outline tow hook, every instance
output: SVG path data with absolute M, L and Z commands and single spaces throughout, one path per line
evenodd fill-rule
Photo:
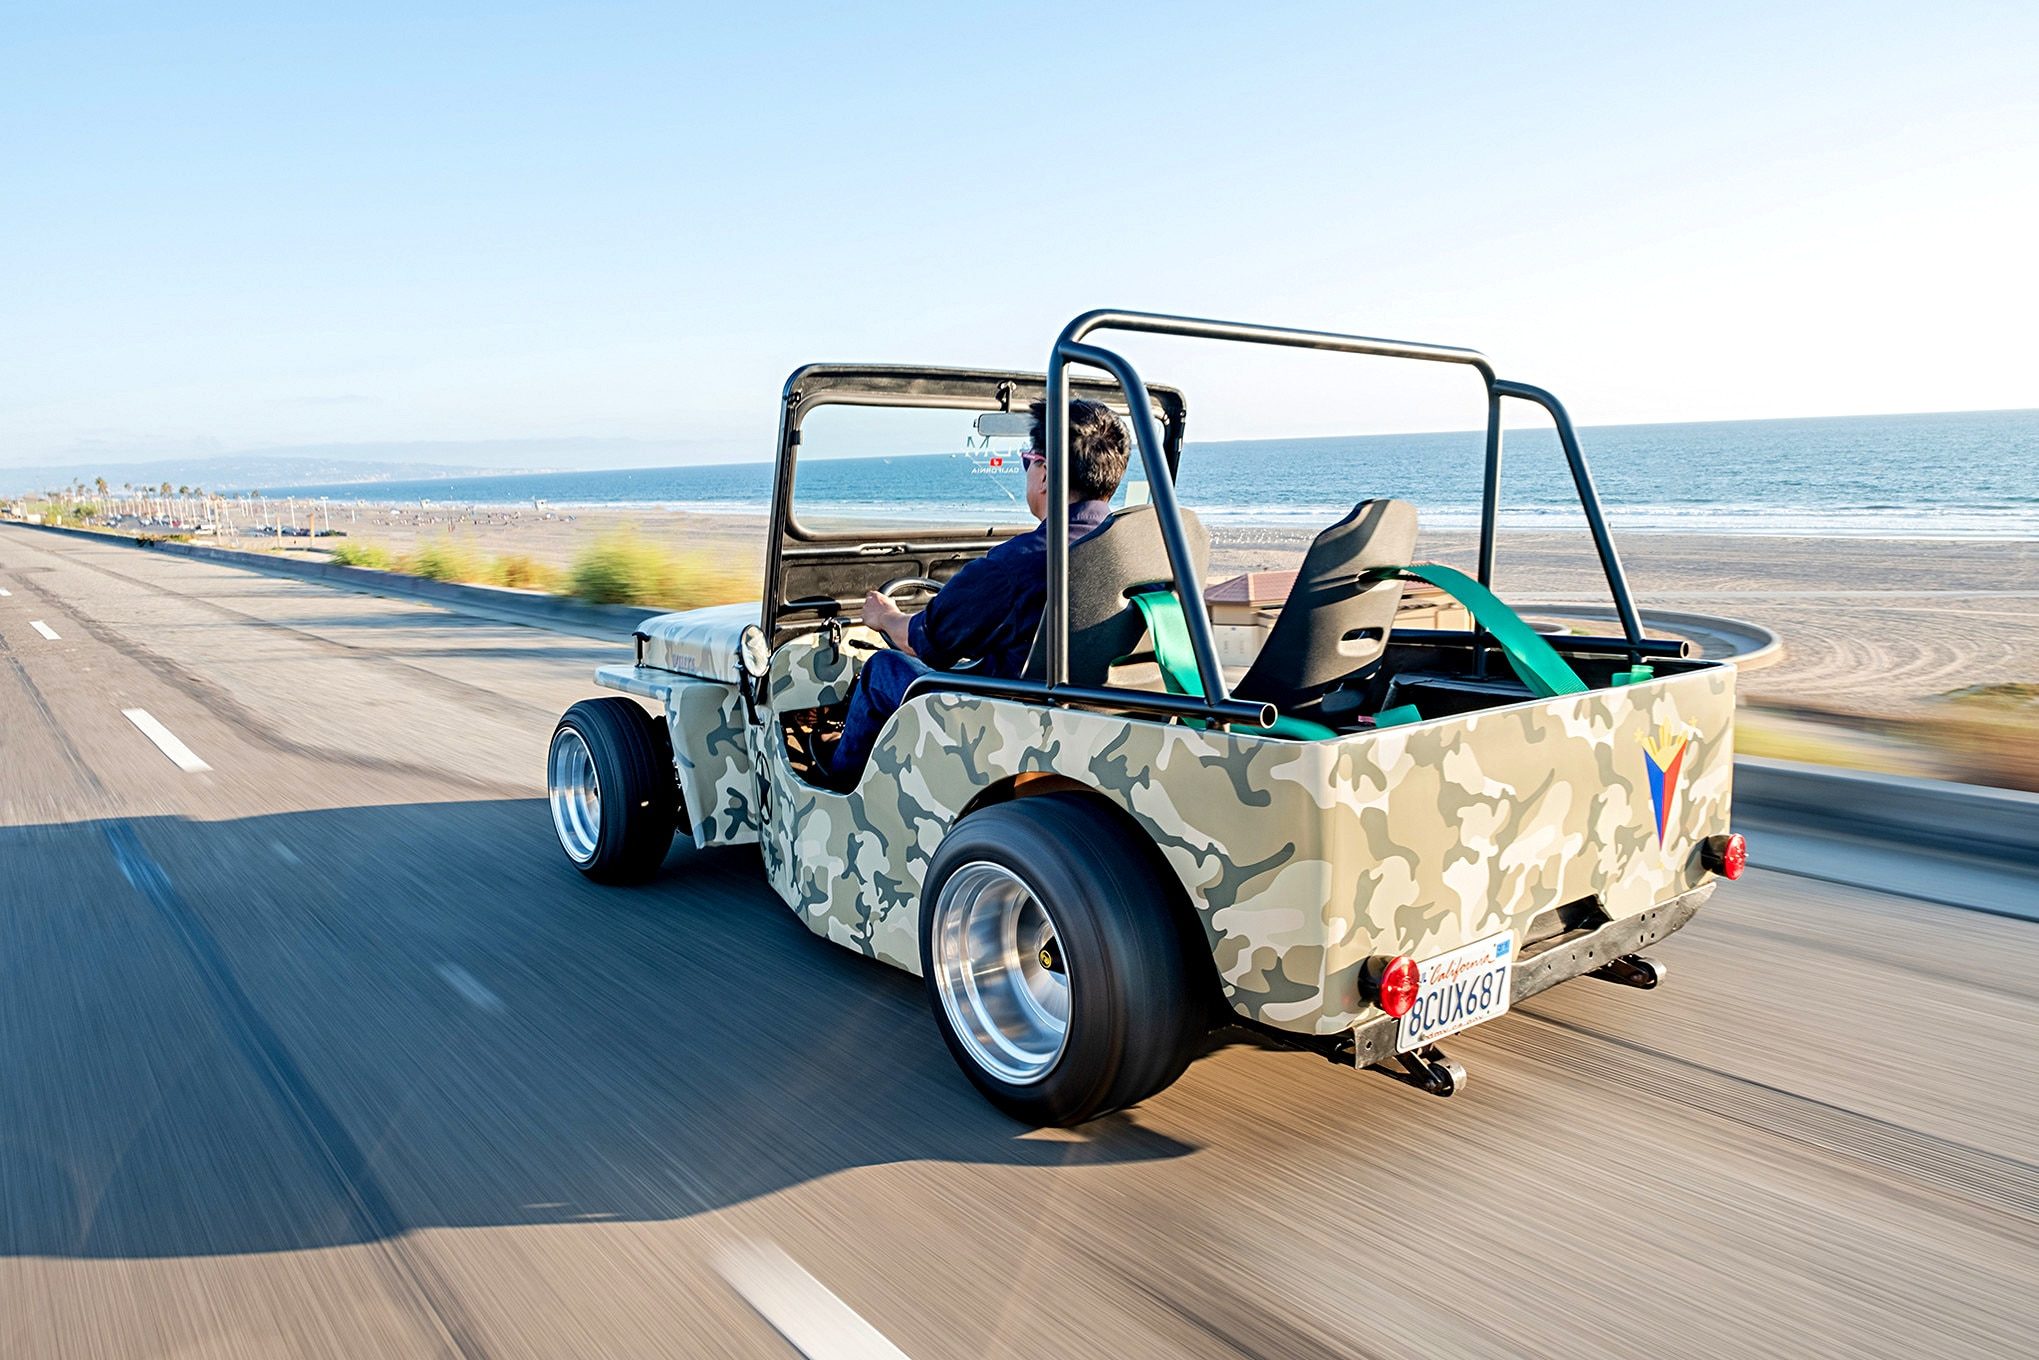
M 1434 1044 L 1417 1050 L 1396 1055 L 1408 1074 L 1403 1079 L 1435 1096 L 1448 1097 L 1463 1089 L 1467 1081 L 1467 1073 L 1463 1065 L 1449 1058 Z
M 1640 989 L 1653 989 L 1661 985 L 1667 975 L 1667 968 L 1658 961 L 1642 954 L 1630 954 L 1615 959 L 1590 974 L 1594 978 Z

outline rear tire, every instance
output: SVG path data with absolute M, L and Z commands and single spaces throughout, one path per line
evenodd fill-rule
M 970 815 L 948 832 L 930 865 L 921 910 L 921 962 L 932 1010 L 953 1057 L 983 1095 L 1012 1118 L 1032 1125 L 1074 1125 L 1139 1102 L 1166 1088 L 1183 1072 L 1207 1033 L 1209 1009 L 1202 985 L 1208 968 L 1201 931 L 1193 931 L 1182 889 L 1150 842 L 1098 801 L 1081 795 L 1055 794 L 1013 800 Z
M 555 729 L 548 754 L 548 800 L 556 833 L 569 861 L 589 879 L 606 884 L 642 883 L 655 875 L 670 849 L 678 819 L 678 794 L 669 734 L 665 726 L 630 698 L 616 696 L 585 700 L 568 709 Z

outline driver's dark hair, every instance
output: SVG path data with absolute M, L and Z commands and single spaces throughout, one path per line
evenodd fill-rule
M 1069 402 L 1069 482 L 1073 498 L 1083 500 L 1107 500 L 1115 493 L 1127 469 L 1130 445 L 1126 424 L 1104 404 L 1082 398 Z M 1032 447 L 1045 451 L 1045 401 L 1035 401 L 1029 406 Z

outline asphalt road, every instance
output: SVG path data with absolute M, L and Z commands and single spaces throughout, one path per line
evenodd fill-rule
M 1573 982 L 1451 1046 L 1472 1080 L 1452 1101 L 1231 1036 L 1148 1106 L 1076 1132 L 1028 1132 L 995 1115 L 952 1068 L 914 981 L 809 936 L 765 888 L 754 850 L 678 852 L 649 889 L 595 890 L 566 868 L 538 794 L 550 725 L 618 647 L 205 564 L 0 526 L 0 1351 L 0 1355 L 728 1355 L 851 1354 L 880 1335 L 907 1356 L 1838 1355 L 2030 1355 L 2039 1310 L 2039 925 L 1758 868 L 1659 951 L 1674 976 L 1655 994 Z M 142 709 L 207 770 L 184 769 L 124 713 Z

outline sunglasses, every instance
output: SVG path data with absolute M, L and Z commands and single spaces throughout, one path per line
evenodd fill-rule
M 1023 470 L 1030 470 L 1034 467 L 1045 464 L 1045 454 L 1035 449 L 1022 450 L 1019 456 Z

